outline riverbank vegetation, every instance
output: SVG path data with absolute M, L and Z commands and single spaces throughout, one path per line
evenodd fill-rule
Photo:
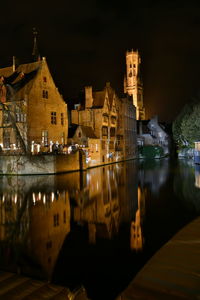
M 194 148 L 194 142 L 200 140 L 200 100 L 195 99 L 185 105 L 173 123 L 172 129 L 173 133 L 173 137 L 179 149 L 190 149 Z

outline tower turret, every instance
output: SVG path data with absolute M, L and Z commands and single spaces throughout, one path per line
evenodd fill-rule
M 145 119 L 145 110 L 143 104 L 143 86 L 141 78 L 140 66 L 141 62 L 141 58 L 139 53 L 137 49 L 136 51 L 131 50 L 126 52 L 126 88 L 124 88 L 127 94 L 133 97 L 133 104 L 135 105 L 136 109 L 136 118 L 141 120 Z

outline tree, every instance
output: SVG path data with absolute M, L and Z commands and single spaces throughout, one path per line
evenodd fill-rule
M 181 111 L 174 122 L 173 123 L 172 129 L 173 133 L 173 137 L 175 141 L 178 145 L 180 147 L 191 144 L 196 140 L 198 139 L 199 123 L 200 119 L 199 110 L 200 104 L 199 100 L 195 99 L 194 98 L 191 102 L 186 104 Z
M 181 129 L 182 135 L 184 138 L 184 140 L 186 140 L 190 146 L 193 146 L 194 142 L 198 140 L 200 140 L 200 104 L 193 106 L 193 111 L 187 117 L 183 118 L 181 125 Z

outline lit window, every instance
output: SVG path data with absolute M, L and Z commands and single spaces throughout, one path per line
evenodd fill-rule
M 61 143 L 64 144 L 65 142 L 65 133 L 63 132 L 61 136 Z
M 43 132 L 42 130 L 42 144 L 46 146 L 47 144 L 48 146 L 48 131 L 44 130 Z
M 112 124 L 116 124 L 116 117 L 112 116 L 111 118 L 111 122 Z
M 108 127 L 103 126 L 102 129 L 102 136 L 108 136 Z
M 108 120 L 108 115 L 104 114 L 103 117 L 103 122 L 106 122 L 107 124 Z
M 57 124 L 56 116 L 56 112 L 51 112 L 51 124 Z
M 110 136 L 113 137 L 115 136 L 115 128 L 111 127 L 110 130 Z

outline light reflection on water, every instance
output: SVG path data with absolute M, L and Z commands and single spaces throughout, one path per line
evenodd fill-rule
M 189 221 L 200 213 L 200 172 L 199 167 L 181 160 L 177 165 L 165 160 L 144 162 L 130 161 L 92 169 L 86 172 L 77 172 L 60 175 L 4 177 L 0 177 L 0 269 L 18 272 L 39 278 L 51 279 L 56 283 L 75 287 L 79 284 L 84 284 L 89 292 L 93 299 L 101 299 L 103 291 L 102 286 L 110 290 L 110 299 L 115 296 L 125 287 L 148 258 L 179 229 Z M 96 283 L 92 284 L 95 279 Z

